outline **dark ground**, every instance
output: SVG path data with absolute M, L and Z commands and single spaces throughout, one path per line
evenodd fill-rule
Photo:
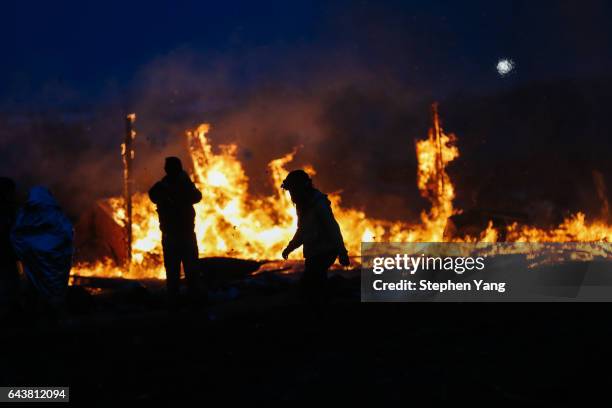
M 216 300 L 208 311 L 183 312 L 171 318 L 161 307 L 159 293 L 138 287 L 106 296 L 76 296 L 80 310 L 54 326 L 43 323 L 23 324 L 0 333 L 3 346 L 0 383 L 10 385 L 70 385 L 71 401 L 107 407 L 116 402 L 168 403 L 189 401 L 260 404 L 269 401 L 327 404 L 331 402 L 352 403 L 374 402 L 378 406 L 412 403 L 441 405 L 457 401 L 478 405 L 493 403 L 497 406 L 572 404 L 612 385 L 608 361 L 612 353 L 610 316 L 611 306 L 599 304 L 359 304 L 358 280 L 339 278 L 334 282 L 334 300 L 319 317 L 295 302 L 290 283 L 273 291 L 258 291 L 230 300 Z

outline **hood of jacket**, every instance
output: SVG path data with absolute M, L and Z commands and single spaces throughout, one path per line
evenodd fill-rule
M 26 204 L 28 207 L 47 208 L 51 207 L 55 208 L 59 207 L 58 203 L 49 190 L 41 186 L 37 186 L 32 188 L 29 192 L 28 198 Z

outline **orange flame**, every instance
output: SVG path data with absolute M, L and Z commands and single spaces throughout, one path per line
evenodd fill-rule
M 212 256 L 227 256 L 251 259 L 279 260 L 281 251 L 293 236 L 297 223 L 296 212 L 288 194 L 279 187 L 287 173 L 286 166 L 294 159 L 295 151 L 268 164 L 275 193 L 267 197 L 255 197 L 248 193 L 249 180 L 240 161 L 236 158 L 237 145 L 221 145 L 215 153 L 207 136 L 211 125 L 203 124 L 196 129 L 187 133 L 187 141 L 193 164 L 193 179 L 203 195 L 202 202 L 196 205 L 196 232 L 201 257 Z M 448 164 L 459 157 L 455 135 L 446 135 L 436 122 L 427 139 L 415 142 L 418 165 L 417 183 L 422 195 L 431 201 L 431 209 L 421 214 L 421 223 L 416 225 L 400 222 L 370 219 L 363 211 L 342 207 L 340 194 L 329 195 L 334 212 L 341 227 L 349 253 L 359 255 L 361 242 L 442 242 L 448 219 L 457 212 L 453 207 L 454 187 L 445 169 Z M 146 194 L 138 193 L 133 196 L 133 261 L 128 273 L 107 260 L 102 260 L 93 265 L 81 264 L 72 269 L 74 275 L 140 278 L 165 278 L 162 260 L 161 234 L 155 207 Z M 516 224 L 507 228 L 507 240 L 513 242 L 577 242 L 612 241 L 612 227 L 602 222 L 588 223 L 584 214 L 577 214 L 555 229 L 545 230 Z M 455 241 L 474 242 L 497 242 L 499 233 L 490 222 L 488 228 L 477 237 L 464 237 Z M 125 225 L 124 199 L 111 197 L 108 201 L 113 211 L 114 220 L 120 225 Z M 308 168 L 309 173 L 314 174 L 314 169 Z

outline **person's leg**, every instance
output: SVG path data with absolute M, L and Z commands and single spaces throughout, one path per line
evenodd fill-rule
M 40 318 L 40 314 L 41 296 L 29 277 L 26 281 L 24 291 L 23 298 L 26 320 L 33 322 Z
M 313 285 L 314 277 L 316 274 L 316 257 L 309 257 L 305 258 L 304 269 L 302 276 L 299 283 L 299 293 L 301 301 L 308 304 L 312 302 Z
M 0 317 L 5 318 L 8 320 L 18 319 L 21 310 L 19 302 L 20 298 L 19 272 L 16 263 L 4 262 L 0 262 Z
M 195 233 L 192 233 L 187 236 L 184 241 L 182 258 L 185 276 L 189 293 L 190 301 L 194 304 L 198 304 L 200 301 L 200 284 L 199 255 L 197 243 L 197 239 Z
M 318 304 L 323 303 L 327 300 L 327 272 L 330 266 L 335 262 L 337 255 L 333 253 L 328 253 L 315 256 L 305 259 L 305 268 L 301 284 L 302 297 L 306 302 Z
M 173 237 L 164 236 L 162 242 L 166 275 L 167 296 L 168 306 L 170 310 L 177 310 L 178 308 L 180 273 L 180 269 L 181 261 L 180 246 Z
M 329 299 L 328 286 L 328 272 L 329 268 L 333 265 L 337 258 L 337 253 L 329 253 L 321 256 L 319 260 L 317 280 L 317 297 L 316 299 L 319 304 L 326 304 Z

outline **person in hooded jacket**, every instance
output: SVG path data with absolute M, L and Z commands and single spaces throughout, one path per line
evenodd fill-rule
M 305 267 L 301 282 L 302 296 L 307 303 L 319 303 L 326 300 L 327 272 L 338 258 L 341 265 L 350 266 L 350 260 L 345 246 L 340 228 L 333 214 L 330 201 L 327 196 L 314 187 L 311 179 L 304 170 L 295 170 L 288 174 L 281 187 L 289 192 L 292 200 L 296 207 L 298 219 L 298 227 L 294 236 L 282 253 L 283 258 L 287 259 L 291 252 L 302 246 L 305 260 Z
M 149 196 L 152 202 L 156 204 L 162 235 L 162 242 L 169 306 L 171 310 L 176 310 L 179 292 L 180 273 L 181 263 L 183 266 L 189 292 L 192 302 L 199 302 L 199 291 L 198 248 L 195 232 L 195 212 L 193 205 L 201 201 L 202 195 L 183 168 L 180 159 L 176 157 L 168 157 L 165 161 L 165 168 L 166 176 L 149 190 Z
M 63 309 L 68 287 L 69 278 L 74 250 L 73 242 L 74 234 L 72 224 L 59 205 L 49 190 L 41 186 L 37 186 L 30 190 L 25 204 L 18 212 L 11 234 L 11 242 L 18 258 L 24 266 L 24 270 L 28 278 L 29 286 L 28 294 L 30 299 L 30 306 L 35 310 L 41 307 L 45 308 L 42 312 L 57 312 Z

